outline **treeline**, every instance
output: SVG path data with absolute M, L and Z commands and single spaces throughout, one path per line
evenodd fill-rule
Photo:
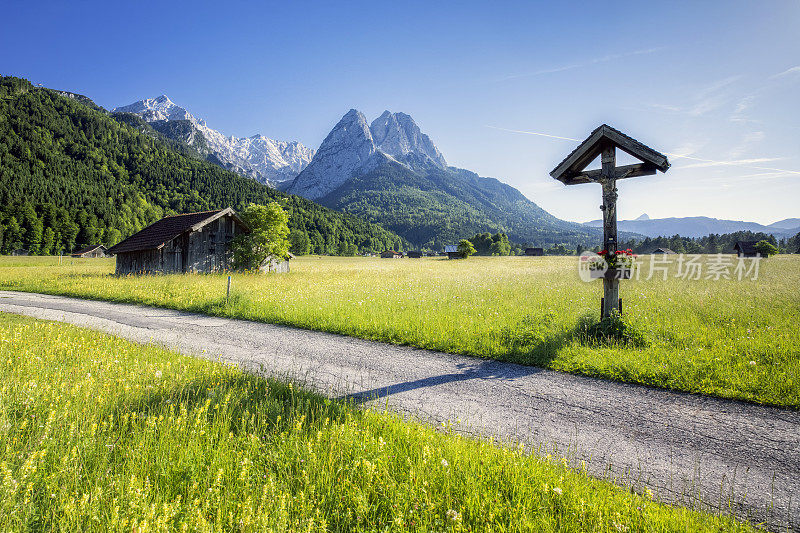
M 700 254 L 735 253 L 734 246 L 739 241 L 767 241 L 776 247 L 780 253 L 800 253 L 800 233 L 790 238 L 778 239 L 771 234 L 747 231 L 741 231 L 728 234 L 713 234 L 698 238 L 692 238 L 679 236 L 621 240 L 618 249 L 631 249 L 635 253 L 644 255 L 651 253 L 658 248 L 667 248 L 677 253 Z M 491 234 L 487 232 L 468 238 L 476 250 L 476 255 L 521 255 L 529 245 L 510 242 L 507 236 L 502 233 Z M 562 243 L 543 248 L 544 255 L 578 255 L 587 250 L 597 252 L 601 251 L 600 246 L 578 245 L 574 247 Z
M 715 254 L 720 253 L 729 254 L 735 252 L 734 247 L 738 241 L 766 241 L 777 247 L 780 253 L 797 253 L 800 249 L 800 233 L 790 238 L 778 239 L 773 235 L 761 232 L 741 231 L 727 234 L 712 234 L 703 237 L 693 238 L 676 235 L 669 237 L 647 237 L 643 239 L 631 239 L 620 241 L 618 248 L 623 249 L 629 249 L 638 254 L 648 254 L 659 248 L 667 248 L 677 253 L 698 254 Z M 579 254 L 585 250 L 601 251 L 599 246 L 581 246 L 571 249 L 563 245 L 545 249 L 545 254 L 554 255 L 564 255 Z
M 765 240 L 778 248 L 780 253 L 796 253 L 800 244 L 800 238 L 796 235 L 788 239 L 778 239 L 773 235 L 761 232 L 742 231 L 726 234 L 711 234 L 707 236 L 696 238 L 683 237 L 678 235 L 670 237 L 657 237 L 653 238 L 647 237 L 642 240 L 631 240 L 620 243 L 620 248 L 624 249 L 631 248 L 635 253 L 644 254 L 650 253 L 657 248 L 668 248 L 677 253 L 700 254 L 734 253 L 734 246 L 739 241 L 758 241 Z
M 229 206 L 239 210 L 249 203 L 264 204 L 279 200 L 288 212 L 297 252 L 328 254 L 408 248 L 405 240 L 379 226 L 350 215 L 335 212 L 303 198 L 287 195 L 210 163 L 189 149 L 166 141 L 145 124 L 122 117 L 117 121 L 99 108 L 49 89 L 35 88 L 25 79 L 0 76 L 0 253 L 21 249 L 36 254 L 54 254 L 71 251 L 82 245 L 102 243 L 111 246 L 165 215 L 216 209 Z

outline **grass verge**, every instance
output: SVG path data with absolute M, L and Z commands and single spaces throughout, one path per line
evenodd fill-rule
M 225 365 L 186 357 L 157 347 L 137 345 L 111 336 L 67 325 L 0 314 L 0 530 L 126 531 L 433 531 L 752 531 L 752 527 L 732 519 L 663 505 L 525 451 L 443 432 L 384 413 L 359 410 L 347 404 L 330 401 L 287 384 L 261 379 Z

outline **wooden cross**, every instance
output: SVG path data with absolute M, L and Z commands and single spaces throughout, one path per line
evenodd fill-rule
M 655 174 L 657 171 L 666 172 L 670 165 L 666 156 L 652 149 L 604 123 L 594 131 L 549 174 L 566 185 L 589 183 L 599 183 L 602 187 L 602 199 L 603 203 L 600 207 L 603 213 L 603 248 L 613 255 L 618 250 L 617 237 L 617 209 L 616 204 L 618 196 L 616 181 L 621 179 Z M 601 313 L 603 317 L 610 316 L 615 309 L 621 312 L 621 301 L 619 297 L 619 277 L 613 275 L 604 277 L 604 295 Z M 616 152 L 617 148 L 640 160 L 642 163 L 616 167 Z M 601 168 L 597 170 L 584 170 L 599 154 L 601 158 Z

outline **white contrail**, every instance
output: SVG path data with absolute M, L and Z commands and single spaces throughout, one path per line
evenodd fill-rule
M 579 142 L 581 140 L 572 138 L 558 136 L 544 133 L 516 130 L 499 127 L 488 125 L 486 127 L 503 131 L 532 135 L 571 141 L 575 141 Z
M 750 165 L 749 161 L 770 160 L 775 160 L 779 158 L 768 158 L 745 160 L 741 160 L 723 161 L 699 158 L 686 155 L 664 152 L 667 156 L 687 159 L 717 165 L 734 166 L 792 174 L 800 175 L 800 171 Z M 545 133 L 511 129 L 488 125 L 485 126 L 488 128 L 515 133 L 539 136 L 570 141 L 580 142 L 582 139 L 569 138 Z
M 800 175 L 800 171 L 768 167 L 756 166 L 749 164 L 749 161 L 757 162 L 759 160 L 742 160 L 722 161 L 699 158 L 691 156 L 663 152 L 671 157 L 683 158 L 700 162 L 709 163 L 713 165 L 730 166 L 738 166 L 748 168 L 793 174 L 797 174 Z M 780 158 L 761 158 L 765 161 L 773 160 L 777 160 Z

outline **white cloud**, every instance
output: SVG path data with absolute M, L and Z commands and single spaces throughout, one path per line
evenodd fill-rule
M 662 47 L 656 47 L 617 54 L 610 54 L 592 59 L 584 62 L 567 64 L 559 66 L 522 74 L 511 75 L 504 77 L 496 81 L 508 81 L 516 79 L 532 77 L 548 74 L 556 73 L 586 67 L 615 60 L 633 56 L 650 54 L 665 49 Z
M 745 134 L 740 143 L 729 151 L 729 158 L 734 160 L 742 158 L 744 154 L 752 153 L 753 146 L 762 142 L 765 137 L 765 133 L 762 131 L 750 131 Z
M 784 71 L 774 75 L 768 79 L 776 79 L 785 77 L 793 75 L 800 75 L 800 66 L 794 66 Z
M 681 105 L 658 103 L 650 104 L 650 107 L 656 109 L 673 113 L 684 114 L 694 117 L 699 117 L 724 106 L 732 99 L 727 88 L 741 79 L 742 75 L 733 75 L 712 82 L 698 89 L 693 90 L 692 94 L 687 103 Z
M 668 156 L 676 158 L 686 159 L 699 162 L 675 168 L 691 168 L 713 167 L 726 166 L 735 166 L 794 175 L 800 175 L 800 171 L 796 170 L 757 166 L 754 164 L 777 161 L 787 159 L 782 157 L 762 158 L 734 159 L 728 160 L 715 160 L 696 157 L 681 153 L 663 152 Z M 580 142 L 581 139 L 570 138 L 546 133 L 511 129 L 487 125 L 486 127 L 506 132 L 538 136 L 555 139 Z M 689 153 L 694 153 L 694 146 L 690 145 L 680 146 Z M 752 132 L 754 136 L 758 136 L 763 132 Z
M 723 161 L 700 160 L 701 162 L 684 165 L 677 167 L 682 169 L 693 168 L 717 167 L 719 166 L 744 166 L 781 160 L 784 158 L 753 158 L 749 159 L 743 159 Z M 670 154 L 675 157 L 681 157 L 691 159 L 697 159 L 684 156 L 677 156 L 674 154 Z
M 747 168 L 777 172 L 795 175 L 800 175 L 800 171 L 788 169 L 782 169 L 770 167 L 757 166 L 754 164 L 782 160 L 786 158 L 757 158 L 733 160 L 715 160 L 699 158 L 691 156 L 669 153 L 665 155 L 680 158 L 687 159 L 700 162 L 697 164 L 693 164 L 677 167 L 682 169 L 689 168 L 711 167 L 720 166 L 737 166 Z

